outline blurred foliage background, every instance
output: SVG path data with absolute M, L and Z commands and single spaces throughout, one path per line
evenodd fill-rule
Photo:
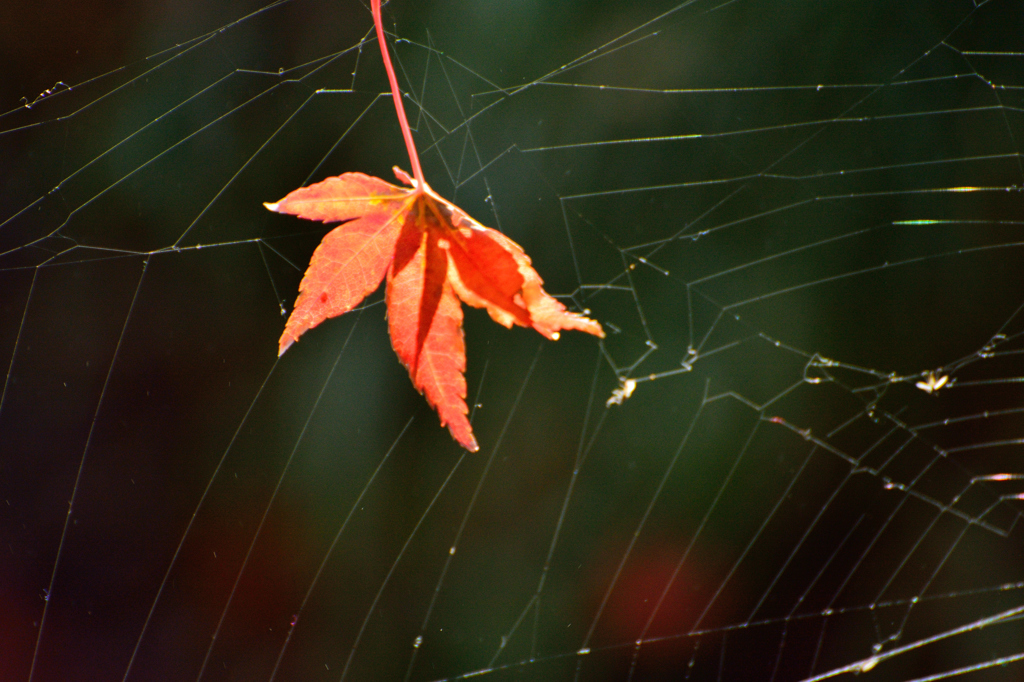
M 963 445 L 1020 440 L 1017 422 L 977 419 L 937 436 L 913 426 L 1019 406 L 1016 309 L 1020 306 L 1020 23 L 1013 2 L 868 3 L 392 2 L 384 10 L 410 106 L 425 172 L 434 189 L 525 246 L 550 291 L 591 312 L 611 333 L 603 345 L 574 333 L 550 344 L 529 330 L 502 330 L 481 311 L 466 311 L 470 397 L 481 454 L 462 454 L 413 387 L 389 346 L 380 291 L 361 309 L 317 328 L 278 361 L 275 346 L 307 260 L 327 228 L 267 212 L 262 206 L 300 185 L 353 169 L 390 180 L 392 165 L 408 166 L 366 7 L 358 2 L 15 2 L 0 7 L 0 367 L 6 367 L 0 418 L 0 525 L 8 553 L 0 565 L 0 677 L 6 679 L 265 680 L 454 678 L 494 664 L 490 679 L 627 679 L 638 638 L 645 641 L 633 679 L 799 679 L 1019 603 L 1019 586 L 1021 549 L 1013 490 L 971 487 L 974 477 L 1021 469 L 1014 447 L 957 451 Z M 877 667 L 873 679 L 901 679 L 988 660 L 1020 644 L 1020 626 L 1008 624 Z M 964 367 L 957 391 L 928 396 L 901 378 Z M 643 383 L 620 408 L 603 407 L 619 379 L 677 372 L 697 348 L 694 370 Z

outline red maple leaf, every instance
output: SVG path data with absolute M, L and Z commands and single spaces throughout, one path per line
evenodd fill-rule
M 386 299 L 390 334 L 394 350 L 411 375 L 414 386 L 423 393 L 457 441 L 469 451 L 479 450 L 467 417 L 462 303 L 487 310 L 493 320 L 507 327 L 514 325 L 532 327 L 549 339 L 556 340 L 561 329 L 576 329 L 601 337 L 605 336 L 599 323 L 568 310 L 543 290 L 542 281 L 522 248 L 503 234 L 478 223 L 456 206 L 436 194 L 423 179 L 383 35 L 379 0 L 370 3 L 399 118 L 416 179 L 395 167 L 397 179 L 410 187 L 400 187 L 361 173 L 346 173 L 292 192 L 279 202 L 265 205 L 269 210 L 340 225 L 327 234 L 315 251 L 299 288 L 299 296 L 278 344 L 280 356 L 305 332 L 325 320 L 352 310 L 387 277 Z

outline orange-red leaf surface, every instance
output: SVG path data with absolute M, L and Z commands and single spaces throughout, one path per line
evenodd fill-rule
M 278 344 L 282 355 L 304 332 L 355 307 L 387 277 L 387 309 L 392 345 L 417 389 L 423 393 L 457 441 L 469 451 L 479 450 L 467 417 L 465 363 L 461 302 L 487 310 L 492 319 L 508 328 L 514 325 L 532 327 L 549 339 L 557 339 L 561 329 L 574 329 L 604 337 L 600 323 L 569 311 L 542 289 L 542 281 L 521 247 L 498 231 L 480 225 L 463 211 L 395 167 L 396 176 L 410 188 L 392 185 L 378 178 L 350 172 L 292 192 L 276 204 L 265 204 L 269 210 L 340 225 L 328 233 L 315 251 L 300 286 L 297 302 Z

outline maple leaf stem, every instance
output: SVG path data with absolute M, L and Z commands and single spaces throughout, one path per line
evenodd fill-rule
M 412 167 L 413 175 L 419 188 L 426 187 L 418 156 L 404 109 L 403 102 L 396 75 L 391 61 L 383 28 L 380 0 L 371 0 L 371 10 L 384 64 L 388 77 L 399 122 Z

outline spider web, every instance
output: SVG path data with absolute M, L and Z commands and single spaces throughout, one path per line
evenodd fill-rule
M 384 10 L 427 178 L 438 192 L 523 245 L 552 293 L 605 325 L 606 340 L 566 333 L 556 344 L 467 310 L 469 403 L 481 453 L 462 452 L 415 390 L 389 347 L 380 291 L 351 313 L 323 324 L 278 360 L 275 345 L 309 256 L 328 227 L 269 213 L 261 206 L 302 185 L 353 169 L 386 178 L 406 160 L 367 10 L 361 4 L 285 0 L 263 6 L 174 3 L 135 15 L 65 2 L 37 15 L 18 5 L 3 22 L 6 72 L 0 121 L 0 365 L 5 369 L 0 404 L 0 677 L 6 680 L 503 680 L 824 680 L 858 673 L 865 680 L 1021 679 L 1024 654 L 1022 307 L 1022 40 L 1016 3 L 644 3 L 395 3 Z

